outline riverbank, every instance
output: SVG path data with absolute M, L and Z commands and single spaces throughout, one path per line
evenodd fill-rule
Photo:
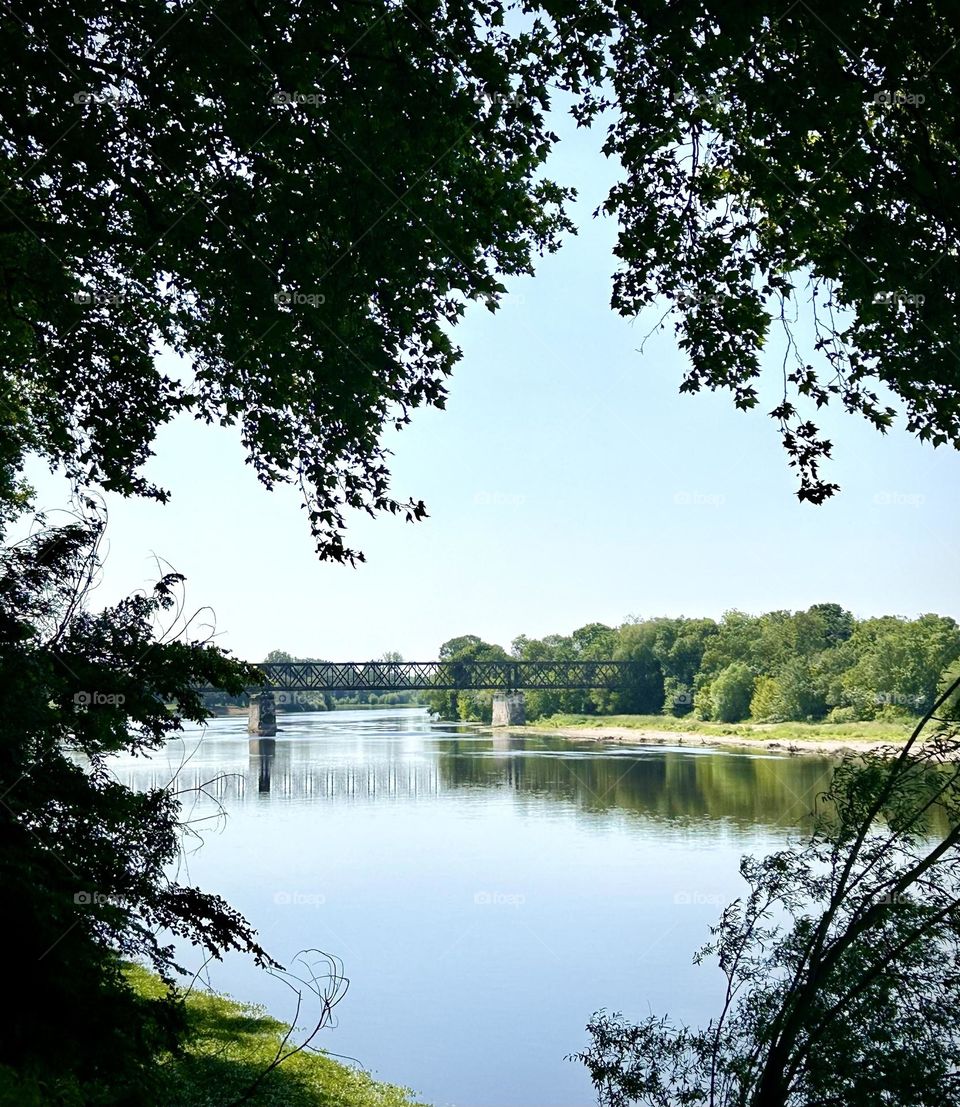
M 540 733 L 568 738 L 659 745 L 688 745 L 712 747 L 729 747 L 792 753 L 840 754 L 849 750 L 867 750 L 882 744 L 895 746 L 904 744 L 912 730 L 912 724 L 887 722 L 762 724 L 758 723 L 724 724 L 703 722 L 689 717 L 620 715 L 603 717 L 560 715 L 537 720 L 523 727 L 524 733 Z
M 281 1050 L 285 1053 L 292 1047 L 283 1041 L 289 1027 L 268 1015 L 260 1008 L 218 994 L 196 990 L 187 995 L 186 1004 L 191 1034 L 182 1055 L 158 1059 L 161 1067 L 161 1090 L 156 1107 L 207 1107 L 211 1104 L 245 1103 L 245 1107 L 373 1107 L 422 1107 L 408 1089 L 376 1081 L 364 1072 L 308 1050 L 295 1054 L 267 1075 L 248 1099 L 244 1095 L 259 1074 L 268 1068 Z M 136 990 L 145 997 L 162 995 L 163 987 L 160 979 L 137 967 L 130 970 Z

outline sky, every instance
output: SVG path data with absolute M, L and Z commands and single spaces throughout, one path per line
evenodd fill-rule
M 591 218 L 616 172 L 599 152 L 600 132 L 574 131 L 560 122 L 562 141 L 549 166 L 551 176 L 577 186 L 581 196 L 571 211 L 581 233 L 538 264 L 535 276 L 514 280 L 499 312 L 473 304 L 455 336 L 465 353 L 451 380 L 446 410 L 419 410 L 403 433 L 389 433 L 396 497 L 425 499 L 430 518 L 413 525 L 394 518 L 355 518 L 347 540 L 369 559 L 357 568 L 318 562 L 297 494 L 289 488 L 266 492 L 245 462 L 238 431 L 178 420 L 159 433 L 146 475 L 173 494 L 168 505 L 109 497 L 108 557 L 94 605 L 109 603 L 157 579 L 157 557 L 187 576 L 187 607 L 211 609 L 219 644 L 254 662 L 276 647 L 298 656 L 361 661 L 396 649 L 407 659 L 430 660 L 445 640 L 469 632 L 508 648 L 514 637 L 566 633 L 593 620 L 617 625 L 629 616 L 720 616 L 732 607 L 753 613 L 834 601 L 863 616 L 936 612 L 960 618 L 960 581 L 954 570 L 960 535 L 956 493 L 960 454 L 917 442 L 900 422 L 886 437 L 843 411 L 818 414 L 836 448 L 826 476 L 843 490 L 821 507 L 799 503 L 776 426 L 765 414 L 776 404 L 781 360 L 773 347 L 758 409 L 738 413 L 728 394 L 679 395 L 685 363 L 670 326 L 644 341 L 660 313 L 626 321 L 609 308 L 616 224 Z M 64 482 L 35 464 L 28 471 L 41 507 L 57 508 L 65 502 Z

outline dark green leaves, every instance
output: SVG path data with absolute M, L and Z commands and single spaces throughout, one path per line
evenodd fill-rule
M 608 76 L 616 109 L 604 149 L 622 162 L 626 173 L 603 207 L 620 221 L 613 305 L 632 316 L 660 296 L 676 307 L 678 339 L 692 362 L 681 390 L 728 388 L 741 409 L 755 405 L 761 348 L 773 323 L 789 325 L 782 309 L 787 298 L 802 305 L 804 329 L 814 334 L 809 353 L 790 349 L 784 402 L 772 412 L 800 481 L 799 497 L 818 504 L 837 490 L 819 468 L 831 451 L 815 423 L 799 414 L 798 393 L 820 407 L 834 398 L 884 431 L 894 418 L 880 384 L 902 400 L 909 430 L 936 444 L 960 441 L 960 346 L 960 288 L 957 87 L 960 70 L 956 20 L 938 4 L 783 4 L 669 3 L 654 1 L 607 8 L 615 27 Z
M 385 425 L 403 425 L 419 404 L 443 405 L 444 383 L 459 355 L 447 333 L 469 300 L 497 298 L 504 276 L 531 271 L 533 254 L 557 248 L 566 191 L 538 178 L 554 137 L 543 124 L 548 81 L 574 81 L 576 66 L 554 45 L 545 21 L 505 19 L 503 3 L 395 4 L 376 1 L 306 6 L 292 0 L 251 4 L 223 0 L 215 4 L 83 5 L 15 5 L 0 29 L 0 59 L 10 84 L 0 106 L 0 272 L 5 286 L 3 372 L 25 409 L 11 424 L 11 465 L 32 448 L 76 477 L 127 494 L 166 495 L 139 475 L 158 427 L 181 412 L 241 427 L 249 459 L 264 483 L 298 482 L 321 556 L 350 561 L 362 556 L 342 541 L 347 508 L 423 516 L 423 504 L 393 499 L 380 436 Z M 174 379 L 159 372 L 154 355 L 163 343 L 184 355 L 190 364 Z

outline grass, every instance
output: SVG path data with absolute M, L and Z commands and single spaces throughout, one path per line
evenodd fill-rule
M 751 738 L 760 741 L 779 740 L 865 741 L 872 742 L 905 741 L 912 729 L 913 724 L 896 721 L 874 721 L 843 723 L 814 723 L 794 722 L 767 724 L 745 722 L 736 724 L 726 724 L 700 721 L 689 715 L 681 718 L 661 715 L 620 715 L 598 716 L 559 714 L 539 719 L 528 724 L 530 729 L 589 728 L 618 727 L 677 733 L 693 733 L 705 736 Z
M 200 991 L 189 994 L 186 1003 L 191 1035 L 183 1057 L 161 1057 L 161 1090 L 156 1107 L 219 1107 L 239 1100 L 262 1071 L 273 1061 L 288 1027 L 258 1008 L 218 994 Z M 291 1057 L 269 1074 L 246 1102 L 244 1107 L 412 1107 L 417 1102 L 408 1089 L 375 1081 L 365 1073 L 335 1061 L 320 1053 L 305 1051 Z M 158 978 L 136 966 L 129 970 L 134 987 L 146 997 L 163 995 L 163 986 Z

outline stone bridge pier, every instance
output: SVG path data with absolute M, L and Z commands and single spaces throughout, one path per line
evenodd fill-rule
M 512 692 L 510 693 L 495 693 L 492 702 L 492 727 L 520 726 L 525 724 L 525 698 L 523 692 Z
M 277 732 L 275 694 L 271 691 L 250 694 L 248 726 L 248 733 L 260 737 L 274 737 Z

